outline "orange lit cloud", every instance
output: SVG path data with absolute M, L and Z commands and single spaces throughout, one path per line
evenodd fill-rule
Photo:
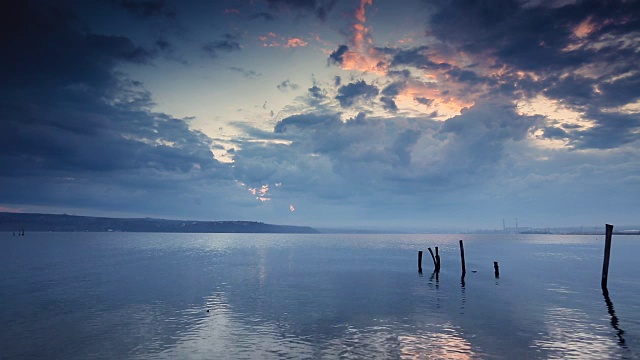
M 361 0 L 361 4 L 360 5 L 356 10 L 355 15 L 356 19 L 362 23 L 366 23 L 365 9 L 365 5 L 367 5 L 371 6 L 373 0 Z
M 285 46 L 286 48 L 299 47 L 303 47 L 308 45 L 308 43 L 301 39 L 296 37 L 295 37 L 287 40 L 287 42 Z
M 370 29 L 365 26 L 366 20 L 365 5 L 372 5 L 372 0 L 361 0 L 360 6 L 355 10 L 355 17 L 358 21 L 352 27 L 352 36 L 350 40 L 350 50 L 343 55 L 342 69 L 347 70 L 356 70 L 364 72 L 372 72 L 381 75 L 387 75 L 389 64 L 388 56 L 378 53 L 373 46 L 373 41 L 370 34 Z
M 591 17 L 588 17 L 588 18 L 584 20 L 573 29 L 573 32 L 575 36 L 579 38 L 583 38 L 587 36 L 591 33 L 596 29 L 596 25 L 593 21 Z
M 270 32 L 266 34 L 258 37 L 258 39 L 262 42 L 262 46 L 265 47 L 278 47 L 282 46 L 281 42 L 277 39 L 279 38 L 284 39 L 280 37 L 275 33 L 271 32 Z
M 458 98 L 448 95 L 444 95 L 442 91 L 434 86 L 429 84 L 424 84 L 415 82 L 408 85 L 396 98 L 397 105 L 404 108 L 413 109 L 426 106 L 429 111 L 437 111 L 440 116 L 448 118 L 460 114 L 462 109 L 472 106 L 474 102 L 466 99 Z M 429 105 L 419 104 L 418 98 L 433 100 Z
M 267 184 L 263 185 L 259 188 L 250 188 L 246 189 L 253 195 L 256 196 L 256 199 L 262 202 L 270 201 L 271 199 L 270 195 L 268 194 L 269 192 L 269 186 L 270 185 Z

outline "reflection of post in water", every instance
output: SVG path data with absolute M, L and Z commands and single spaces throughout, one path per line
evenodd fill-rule
M 435 284 L 437 290 L 439 286 L 439 272 L 435 271 L 433 271 L 429 279 L 430 283 L 431 281 L 432 283 L 435 276 Z
M 619 321 L 615 313 L 614 306 L 609 296 L 607 288 L 606 287 L 601 290 L 603 290 L 603 294 L 608 311 L 609 315 L 612 317 L 610 322 L 613 328 L 616 332 L 616 336 L 618 337 L 618 344 L 627 350 L 627 346 L 624 337 L 623 339 L 624 330 L 620 329 L 619 325 Z
M 466 301 L 465 282 L 464 277 L 463 275 L 461 278 L 461 304 L 460 313 L 463 314 L 464 314 L 464 310 Z

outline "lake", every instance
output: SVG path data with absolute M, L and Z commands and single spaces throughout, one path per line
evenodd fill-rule
M 516 235 L 357 235 L 97 233 L 27 233 L 23 238 L 3 233 L 0 260 L 0 359 L 159 359 L 328 358 L 509 359 L 640 359 L 640 236 L 613 236 L 607 299 L 600 289 L 604 236 Z M 427 248 L 439 245 L 442 265 L 438 279 L 430 273 L 433 267 Z M 462 283 L 458 239 L 464 239 L 467 274 Z M 424 250 L 423 274 L 417 273 L 417 250 Z M 494 277 L 493 260 L 500 263 L 500 279 Z

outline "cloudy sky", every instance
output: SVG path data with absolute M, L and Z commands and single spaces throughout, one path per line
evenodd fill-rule
M 14 211 L 213 220 L 250 220 L 301 225 L 406 228 L 465 227 L 500 228 L 504 217 L 510 226 L 517 216 L 520 226 L 635 224 L 640 220 L 640 0 L 404 0 L 243 0 L 239 1 L 169 0 L 9 0 L 0 15 L 0 211 Z

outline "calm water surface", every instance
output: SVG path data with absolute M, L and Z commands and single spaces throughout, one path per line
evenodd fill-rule
M 640 359 L 640 238 L 636 236 L 613 236 L 608 299 L 600 289 L 604 237 L 600 236 L 498 235 L 288 235 L 216 234 L 77 233 L 28 233 L 24 238 L 1 234 L 0 271 L 0 353 L 2 359 L 116 359 L 341 358 L 508 359 Z M 443 267 L 437 280 L 432 274 L 427 247 L 440 246 Z M 464 239 L 468 274 L 462 283 L 457 239 Z M 417 250 L 425 250 L 424 275 L 417 274 Z M 500 261 L 500 279 L 494 278 L 493 261 Z

